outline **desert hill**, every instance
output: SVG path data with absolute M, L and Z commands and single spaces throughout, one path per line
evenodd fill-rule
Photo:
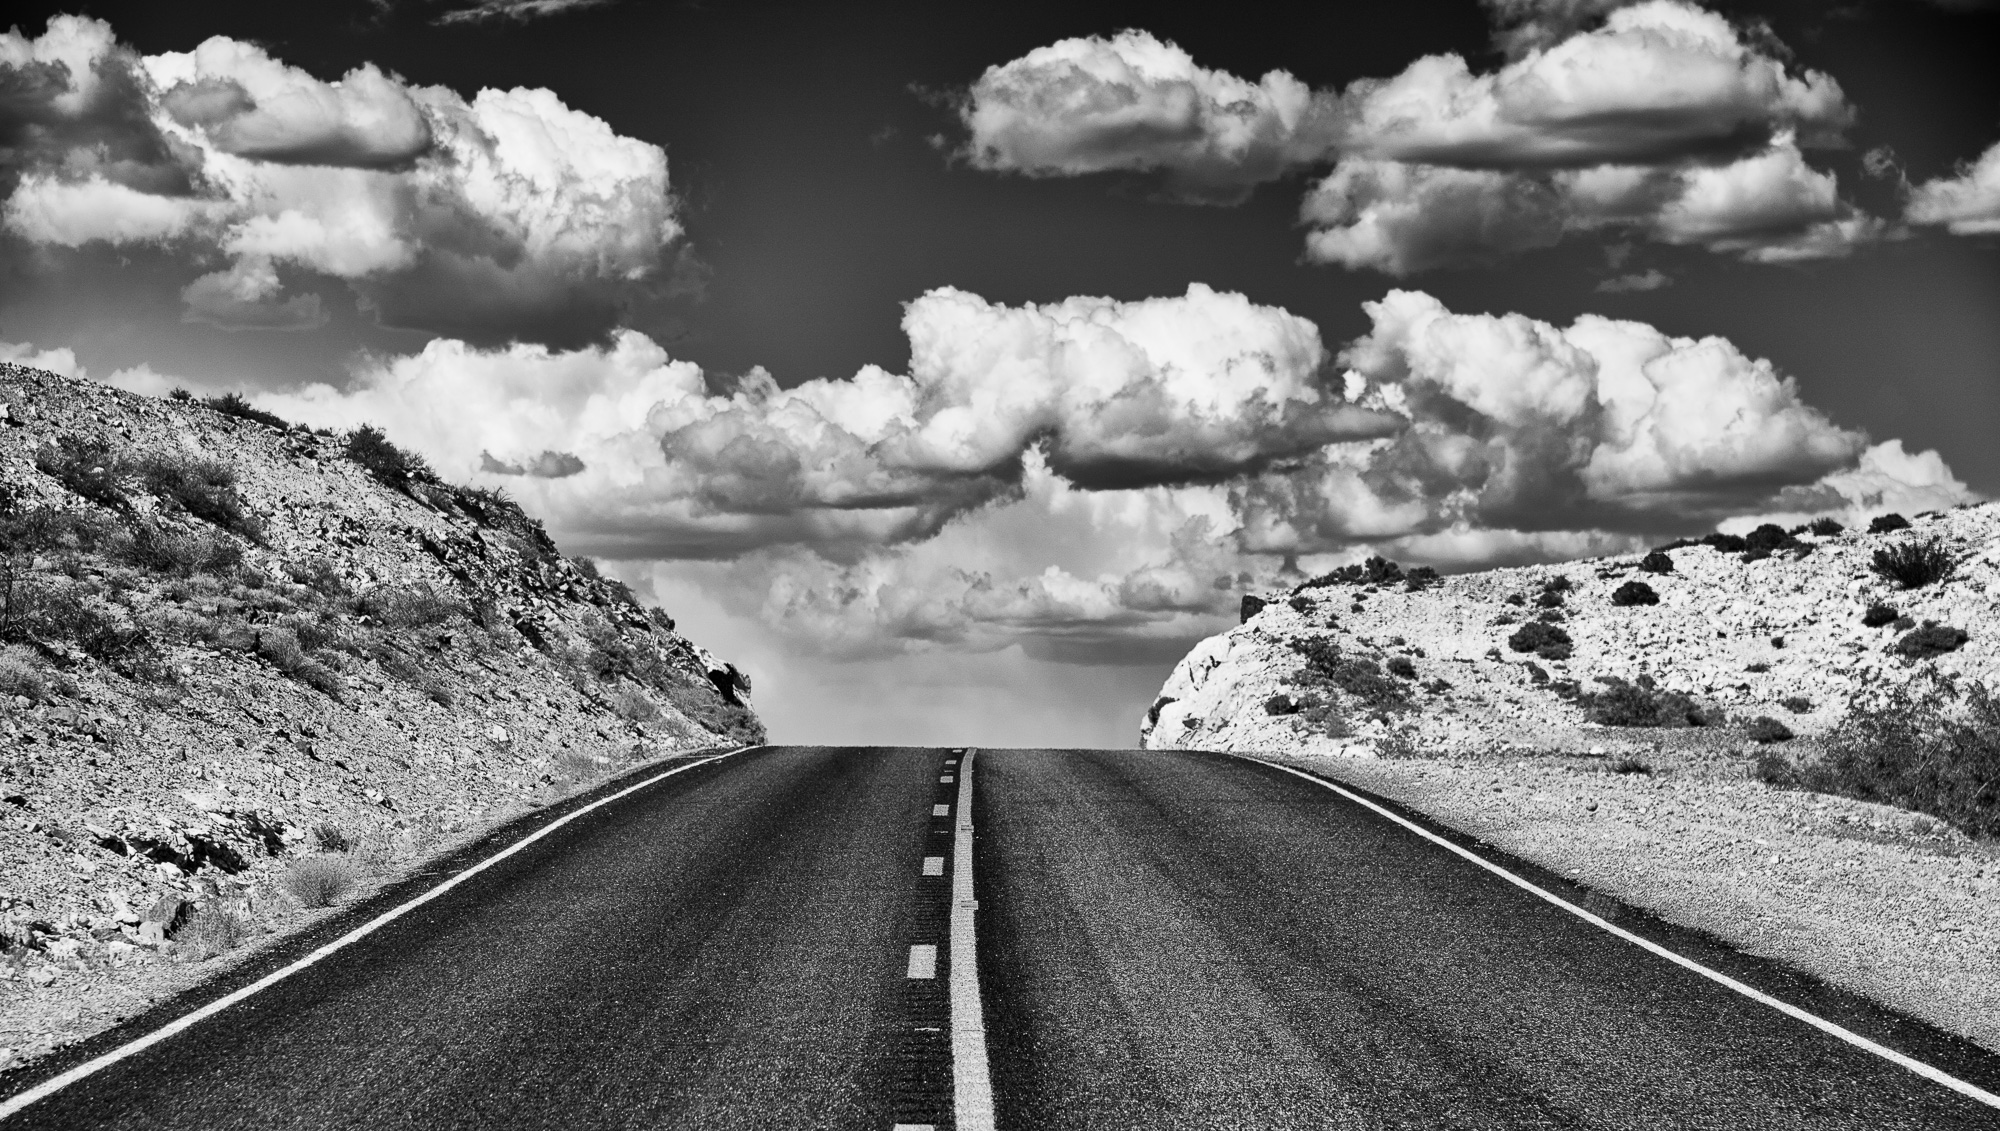
M 609 770 L 681 751 L 761 740 L 746 677 L 674 631 L 673 621 L 583 560 L 562 555 L 537 523 L 499 493 L 449 486 L 370 428 L 344 437 L 292 427 L 233 398 L 155 400 L 18 366 L 0 366 L 0 945 L 0 1002 L 49 984 L 81 982 L 170 953 L 192 908 L 230 909 L 252 931 L 285 894 L 273 878 L 310 853 L 407 859 L 483 821 L 538 802 Z
M 1422 753 L 1448 756 L 1509 750 L 1630 755 L 1669 744 L 1740 753 L 1803 751 L 1861 709 L 1880 706 L 1898 693 L 1935 703 L 1978 683 L 2000 689 L 2000 506 L 1988 503 L 1918 516 L 1877 518 L 1871 531 L 1847 531 L 1826 520 L 1792 532 L 1764 526 L 1746 538 L 1719 535 L 1638 555 L 1442 577 L 1375 559 L 1278 592 L 1245 597 L 1242 626 L 1199 643 L 1178 665 L 1141 723 L 1143 745 L 1320 754 Z

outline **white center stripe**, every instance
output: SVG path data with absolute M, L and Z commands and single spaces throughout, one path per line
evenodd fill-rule
M 941 876 L 943 872 L 944 858 L 940 856 L 929 856 L 924 858 L 922 869 L 922 876 Z
M 937 947 L 930 943 L 910 946 L 907 970 L 907 977 L 911 979 L 932 979 L 936 978 L 937 954 Z
M 947 804 L 936 804 L 933 808 L 933 817 L 945 817 L 950 815 L 950 806 Z
M 940 783 L 948 784 L 953 782 L 954 778 L 950 775 L 944 775 L 939 778 Z

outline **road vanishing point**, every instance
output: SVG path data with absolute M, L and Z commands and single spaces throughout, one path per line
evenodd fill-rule
M 2000 1127 L 2000 1056 L 1853 996 L 1636 913 L 1369 797 L 1257 759 L 1189 752 L 763 747 L 634 774 L 526 818 L 188 993 L 2 1082 L 0 1129 L 613 1128 L 1082 1131 L 1331 1128 L 1934 1129 Z

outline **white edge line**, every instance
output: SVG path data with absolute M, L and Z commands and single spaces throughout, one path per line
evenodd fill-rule
M 952 874 L 952 901 L 949 938 L 949 979 L 955 1127 L 960 1131 L 994 1131 L 995 1115 L 977 967 L 975 917 L 977 905 L 973 885 L 973 843 L 972 798 L 975 749 L 965 750 L 959 774 Z
M 1859 1035 L 1838 1024 L 1776 998 L 1618 926 L 1575 905 L 1496 864 L 1337 784 L 1283 764 L 1236 753 L 1238 758 L 1269 766 L 1326 788 L 1355 803 L 1378 814 L 1490 872 L 1545 901 L 1625 941 L 1843 1041 L 1988 1106 L 2000 1109 L 2000 1097 L 1933 1066 Z
M 554 821 L 503 850 L 284 967 L 167 1024 L 161 1028 L 61 1074 L 0 1104 L 0 1121 L 66 1087 L 149 1048 L 311 966 L 524 849 L 572 821 L 664 779 L 758 747 L 746 746 L 670 769 L 578 809 Z

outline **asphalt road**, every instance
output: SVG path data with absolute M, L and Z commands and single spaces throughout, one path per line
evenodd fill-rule
M 1219 756 L 1127 752 L 981 751 L 975 774 L 979 964 L 998 1123 L 1006 1131 L 1208 1128 L 1993 1128 L 1999 1113 L 1631 946 L 1328 791 L 1268 767 Z M 688 771 L 593 812 L 321 962 L 25 1109 L 3 1128 L 870 1128 L 953 1126 L 947 930 L 955 791 L 951 751 L 768 747 Z M 1989 1089 L 2000 1088 L 2000 1058 L 1722 948 L 1653 925 L 1644 929 L 1695 957 Z M 68 1064 L 128 1041 L 198 996 L 95 1040 Z M 264 965 L 271 966 L 384 908 L 370 905 Z M 937 945 L 934 977 L 912 977 L 914 945 Z

